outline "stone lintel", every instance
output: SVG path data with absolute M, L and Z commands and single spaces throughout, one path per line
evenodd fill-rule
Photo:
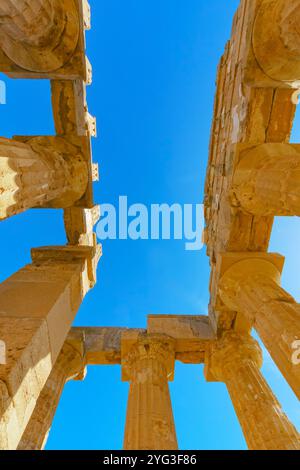
M 82 260 L 87 259 L 91 260 L 95 255 L 96 251 L 95 247 L 83 246 L 44 246 L 46 247 L 31 248 L 31 254 L 32 260 L 35 262 L 53 260 L 63 261 Z
M 74 331 L 83 331 L 85 338 L 85 347 L 86 361 L 87 365 L 117 365 L 121 363 L 121 338 L 123 333 L 128 330 L 127 328 L 109 327 L 84 327 L 82 328 L 73 328 Z M 140 330 L 129 330 L 134 334 L 135 332 L 140 333 L 146 330 L 138 329 Z
M 148 329 L 131 329 L 120 327 L 76 327 L 72 328 L 73 334 L 84 335 L 86 365 L 116 365 L 121 364 L 121 358 L 122 354 L 127 354 L 131 348 L 135 345 L 140 335 L 145 334 L 168 336 L 175 339 L 175 359 L 184 363 L 193 364 L 204 363 L 205 352 L 209 345 L 216 338 L 211 327 L 207 316 L 177 315 L 148 315 Z
M 148 323 L 147 332 L 153 334 L 163 334 L 171 336 L 175 339 L 175 355 L 177 360 L 186 363 L 202 363 L 204 360 L 204 356 L 207 345 L 215 338 L 214 333 L 209 321 L 208 316 L 182 315 L 148 315 Z

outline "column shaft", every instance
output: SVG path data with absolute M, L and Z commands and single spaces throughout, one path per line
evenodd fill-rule
M 152 335 L 148 335 L 139 337 L 138 342 L 123 360 L 123 367 L 129 367 L 130 371 L 130 387 L 128 403 L 124 445 L 124 449 L 129 450 L 158 450 L 177 449 L 177 441 L 170 396 L 168 384 L 168 367 L 167 362 L 174 362 L 174 351 L 173 346 L 168 339 Z
M 225 334 L 212 353 L 211 360 L 211 371 L 217 379 L 223 381 L 226 385 L 248 446 L 250 450 L 300 450 L 299 434 L 283 412 L 280 405 L 260 372 L 261 360 L 261 353 L 258 344 L 248 336 L 239 336 L 231 332 Z
M 82 354 L 71 344 L 66 342 L 61 351 L 49 377 L 38 399 L 33 413 L 20 442 L 17 450 L 43 450 L 46 444 L 53 420 L 66 382 L 77 375 L 83 370 L 84 366 Z
M 33 138 L 29 144 L 7 139 L 0 138 L 0 219 L 4 219 L 30 208 L 46 206 L 61 208 L 70 207 L 83 196 L 87 187 L 88 177 L 87 165 L 79 149 L 61 139 L 56 140 L 54 145 L 45 138 Z
M 83 299 L 85 295 L 95 282 L 95 271 L 99 253 L 92 248 L 86 247 L 51 247 L 33 251 L 33 263 L 25 267 L 1 284 L 0 289 L 0 339 L 6 343 L 7 357 L 6 364 L 0 367 L 0 383 L 3 390 L 0 403 L 0 449 L 16 449 L 23 433 L 28 423 L 37 401 L 61 349 Z
M 240 312 L 255 328 L 276 364 L 296 395 L 300 400 L 300 364 L 293 364 L 294 342 L 300 339 L 300 307 L 290 295 L 280 287 L 276 281 L 268 276 L 268 269 L 272 267 L 271 263 L 265 261 L 251 260 L 254 271 L 247 267 L 247 260 L 237 263 L 225 273 L 219 284 L 219 294 L 222 300 L 231 310 Z M 262 273 L 265 268 L 265 275 Z

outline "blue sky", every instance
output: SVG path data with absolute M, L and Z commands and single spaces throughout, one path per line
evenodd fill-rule
M 89 111 L 97 117 L 99 138 L 93 141 L 94 160 L 99 162 L 101 179 L 95 186 L 95 201 L 116 204 L 119 195 L 127 195 L 130 203 L 202 203 L 215 85 L 216 67 L 230 33 L 233 16 L 239 0 L 215 0 L 211 2 L 199 0 L 92 0 L 92 29 L 87 35 L 87 54 L 93 65 L 94 81 L 88 92 Z M 76 319 L 76 325 L 144 327 L 147 314 L 169 313 L 176 314 L 207 314 L 209 267 L 205 251 L 186 252 L 183 241 L 127 241 L 105 241 L 104 254 L 99 266 L 98 285 L 87 296 Z M 120 367 L 89 367 L 86 381 L 67 384 L 54 421 L 47 449 L 121 449 L 122 445 L 128 385 L 121 382 Z M 180 449 L 246 449 L 245 443 L 224 384 L 205 384 L 202 366 L 176 365 L 175 382 L 170 385 Z M 30 261 L 30 248 L 35 246 L 65 244 L 65 237 L 61 210 L 32 210 L 3 222 L 0 233 L 1 281 Z M 7 85 L 7 106 L 0 106 L 1 135 L 9 137 L 15 134 L 53 134 L 49 85 L 47 81 L 14 81 L 3 77 Z M 284 287 L 300 301 L 299 267 L 300 261 L 299 249 L 300 223 L 298 218 L 276 219 L 270 248 L 287 256 L 283 280 Z M 263 372 L 291 419 L 300 427 L 299 404 L 267 354 Z M 296 120 L 294 140 L 300 127 L 300 119 Z

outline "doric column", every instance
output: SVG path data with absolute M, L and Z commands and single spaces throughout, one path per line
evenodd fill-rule
M 57 359 L 50 375 L 38 399 L 33 413 L 20 442 L 17 450 L 43 450 L 46 444 L 56 410 L 60 400 L 66 382 L 70 380 L 82 380 L 85 376 L 84 349 L 84 339 L 82 335 L 76 334 L 72 331 L 69 335 Z
M 226 385 L 238 418 L 240 422 L 249 450 L 300 450 L 299 434 L 283 412 L 280 405 L 260 372 L 260 368 L 262 364 L 262 355 L 258 343 L 248 335 L 238 335 L 233 332 L 228 332 L 211 347 L 206 359 L 206 373 L 208 380 L 223 381 Z
M 255 57 L 264 73 L 275 80 L 280 80 L 295 83 L 296 87 L 300 77 L 300 36 L 299 28 L 300 16 L 300 5 L 298 0 L 263 0 L 257 15 L 254 27 L 252 40 Z
M 8 139 L 0 138 L 0 185 L 1 189 L 0 200 L 0 219 L 4 219 L 30 208 L 48 206 L 46 207 L 63 208 L 70 207 L 84 195 L 88 181 L 88 174 L 87 165 L 82 154 L 81 149 L 69 143 L 65 139 L 57 138 L 38 137 L 32 139 L 27 144 Z
M 124 450 L 166 450 L 177 449 L 177 442 L 168 382 L 173 377 L 175 357 L 174 340 L 165 335 L 138 334 L 134 339 L 130 334 L 125 333 L 122 338 L 122 354 L 123 380 L 130 380 L 130 386 L 124 444 Z
M 274 361 L 296 394 L 300 399 L 300 365 L 293 363 L 294 345 L 296 340 L 300 340 L 300 306 L 285 290 L 280 287 L 280 273 L 277 267 L 273 262 L 276 256 L 271 254 L 253 254 L 251 258 L 244 255 L 244 260 L 233 263 L 224 273 L 219 284 L 219 296 L 229 310 L 240 312 L 257 331 Z M 240 254 L 234 254 L 237 258 Z
M 0 11 L 0 46 L 8 57 L 17 65 L 27 70 L 35 72 L 48 72 L 59 69 L 70 59 L 76 48 L 79 36 L 79 20 L 78 11 L 74 0 L 1 0 Z
M 101 254 L 100 249 L 91 247 L 50 247 L 32 250 L 32 256 L 33 262 L 19 271 L 0 285 L 0 339 L 6 344 L 7 360 L 5 365 L 0 365 L 0 384 L 1 390 L 0 413 L 0 449 L 16 449 L 23 433 L 29 421 L 37 400 L 45 384 L 67 336 L 74 319 L 84 297 L 89 290 L 95 284 L 97 263 Z
M 300 216 L 300 145 L 284 144 L 274 144 L 263 144 L 256 146 L 241 146 L 237 154 L 239 161 L 235 171 L 231 193 L 233 205 L 239 207 L 244 211 L 253 215 L 264 216 Z

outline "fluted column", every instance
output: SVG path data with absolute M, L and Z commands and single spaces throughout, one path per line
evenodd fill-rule
M 206 372 L 210 380 L 223 381 L 226 385 L 236 413 L 240 423 L 248 446 L 250 450 L 300 450 L 300 436 L 283 412 L 280 405 L 260 372 L 260 368 L 262 364 L 262 355 L 258 343 L 248 335 L 239 335 L 233 332 L 228 332 L 211 347 L 206 359 Z
M 277 268 L 271 261 L 272 255 L 265 255 L 265 259 L 253 257 L 233 264 L 225 273 L 219 282 L 219 295 L 223 302 L 230 310 L 240 312 L 256 330 L 277 366 L 292 388 L 296 395 L 300 398 L 300 364 L 293 364 L 293 345 L 295 341 L 300 339 L 300 306 L 285 290 L 280 287 L 280 274 Z
M 174 368 L 175 354 L 173 339 L 163 335 L 140 334 L 134 344 L 122 339 L 122 356 L 123 378 L 130 381 L 130 387 L 127 412 L 124 446 L 125 450 L 168 450 L 177 449 L 177 442 L 168 382 L 172 377 Z
M 1 391 L 0 410 L 0 450 L 16 450 L 32 414 L 39 396 L 52 370 L 84 297 L 95 284 L 97 263 L 101 254 L 100 247 L 76 247 L 46 247 L 32 250 L 32 264 L 26 266 L 5 281 L 0 286 L 0 325 L 1 339 L 6 345 L 7 357 L 6 364 L 0 366 L 0 387 Z
M 63 139 L 50 140 L 46 137 L 32 138 L 28 144 L 9 139 L 0 138 L 0 219 L 4 219 L 30 208 L 47 206 L 58 208 L 65 208 L 71 206 L 84 195 L 88 181 L 88 169 L 80 150 Z
M 47 442 L 48 437 L 56 411 L 58 405 L 66 382 L 73 379 L 80 379 L 84 378 L 84 348 L 83 339 L 74 339 L 69 335 L 61 351 L 49 377 L 38 399 L 33 413 L 20 442 L 17 450 L 43 450 Z
M 233 205 L 239 207 L 244 211 L 253 215 L 264 216 L 300 216 L 300 145 L 284 144 L 271 144 L 243 147 L 238 154 L 239 162 L 235 171 L 231 193 L 231 197 Z
M 275 80 L 281 80 L 295 83 L 295 87 L 299 83 L 300 75 L 300 34 L 299 30 L 300 14 L 300 5 L 298 0 L 263 0 L 259 9 L 254 26 L 252 42 L 255 56 L 262 70 L 270 77 Z
M 78 11 L 74 0 L 1 0 L 0 11 L 0 45 L 7 56 L 17 65 L 27 70 L 35 72 L 44 72 L 56 70 L 65 64 L 70 58 L 74 52 L 78 43 L 79 31 L 79 22 Z

